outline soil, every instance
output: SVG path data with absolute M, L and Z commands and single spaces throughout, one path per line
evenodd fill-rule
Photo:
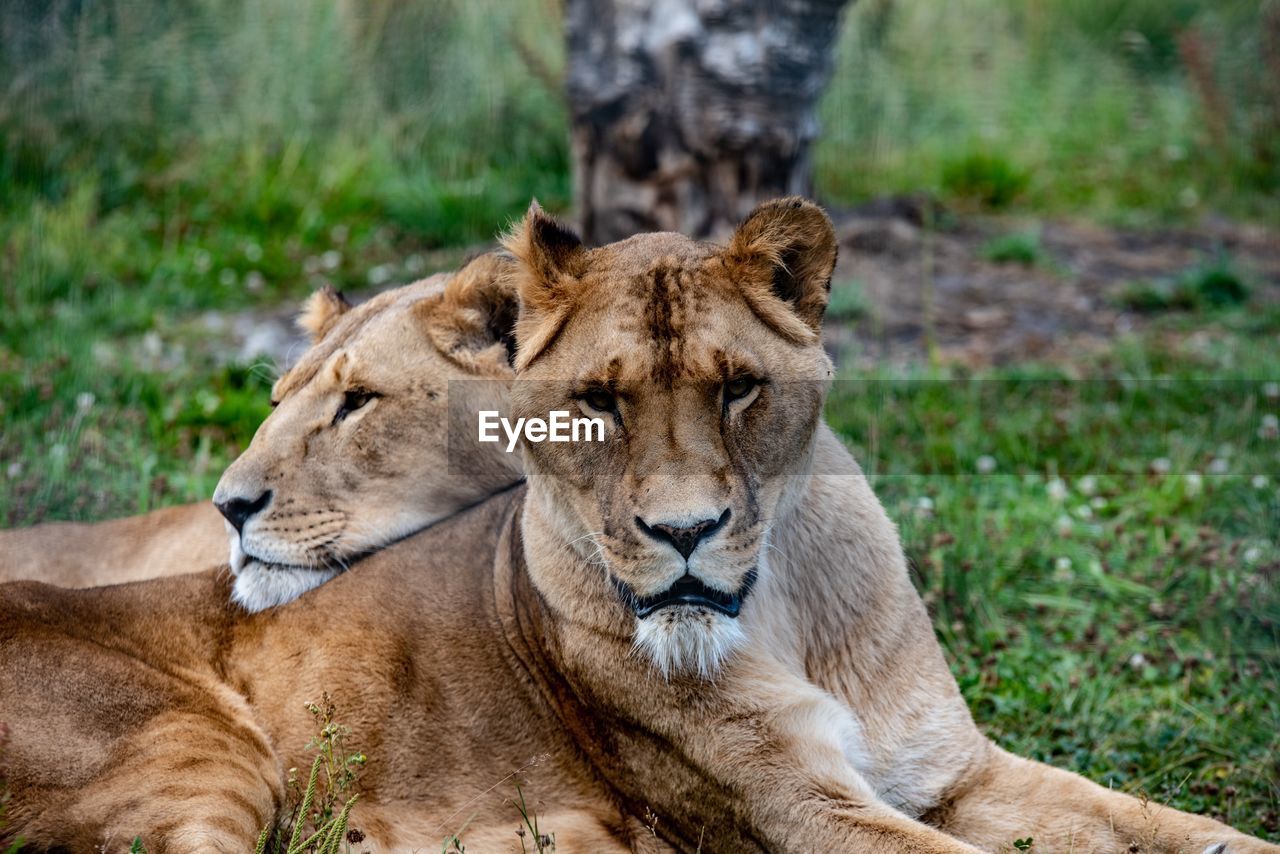
M 865 367 L 932 360 L 977 368 L 1027 361 L 1062 363 L 1105 349 L 1121 335 L 1143 329 L 1154 316 L 1127 309 L 1118 298 L 1132 283 L 1168 281 L 1224 253 L 1251 286 L 1251 303 L 1280 306 L 1280 232 L 1253 225 L 1211 220 L 1194 227 L 1154 229 L 1119 228 L 1068 220 L 1030 220 L 959 214 L 942 210 L 925 198 L 886 198 L 834 216 L 841 247 L 833 288 L 860 288 L 863 308 L 856 316 L 828 319 L 826 335 L 837 364 Z M 306 347 L 293 322 L 297 307 L 285 304 L 271 309 L 205 317 L 208 330 L 225 333 L 224 357 L 245 361 L 264 355 L 287 367 Z M 1034 264 L 996 263 L 983 256 L 992 239 L 1015 233 L 1037 233 L 1040 250 Z M 373 292 L 354 295 L 357 302 Z
M 931 208 L 927 199 L 884 199 L 835 218 L 842 251 L 833 287 L 860 286 L 866 307 L 860 318 L 828 321 L 827 339 L 840 365 L 851 359 L 863 366 L 918 361 L 932 353 L 938 361 L 981 367 L 1025 361 L 1063 362 L 1106 347 L 1118 337 L 1150 323 L 1152 316 L 1126 309 L 1118 298 L 1136 282 L 1171 280 L 1223 253 L 1251 286 L 1251 302 L 1280 305 L 1280 233 L 1256 226 L 1217 221 L 1182 229 L 1115 228 L 1066 220 L 1017 221 L 1006 218 L 959 217 Z M 1014 233 L 1038 233 L 1040 256 L 1034 264 L 996 263 L 983 258 L 990 240 Z

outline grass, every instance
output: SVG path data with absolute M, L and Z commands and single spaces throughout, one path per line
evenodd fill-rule
M 998 264 L 1020 264 L 1026 266 L 1031 266 L 1042 262 L 1044 251 L 1037 233 L 1013 233 L 991 239 L 982 249 L 983 258 Z
M 1175 278 L 1151 281 L 1147 280 L 1132 282 L 1118 294 L 1117 301 L 1121 306 L 1140 312 L 1194 311 L 1207 307 L 1219 307 L 1242 304 L 1248 299 L 1250 288 L 1247 281 L 1226 256 L 1220 256 L 1207 263 L 1186 271 Z
M 358 801 L 357 782 L 367 760 L 363 753 L 348 751 L 347 742 L 351 735 L 350 728 L 335 721 L 336 708 L 326 693 L 320 703 L 308 703 L 306 707 L 318 731 L 306 747 L 314 756 L 305 784 L 300 781 L 297 768 L 289 768 L 287 818 L 282 824 L 264 827 L 254 854 L 337 854 L 351 850 L 347 843 L 359 843 L 364 837 L 358 829 L 348 827 L 351 811 Z
M 423 0 L 356 3 L 16 2 L 0 7 L 0 275 L 5 299 L 0 335 L 0 521 L 12 525 L 51 519 L 97 519 L 205 497 L 265 414 L 274 367 L 228 349 L 210 318 L 292 303 L 325 282 L 348 290 L 410 279 L 457 261 L 466 245 L 491 238 L 534 197 L 558 209 L 569 203 L 568 113 L 556 79 L 563 62 L 554 2 Z M 897 521 L 952 666 L 980 722 L 1008 747 L 1189 809 L 1221 815 L 1250 833 L 1280 833 L 1280 719 L 1277 446 L 1258 419 L 1280 408 L 1263 390 L 1275 373 L 1280 313 L 1250 305 L 1251 282 L 1224 257 L 1173 281 L 1140 283 L 1121 302 L 1156 314 L 1154 331 L 1082 366 L 1014 365 L 975 379 L 946 373 L 861 374 L 875 386 L 838 385 L 829 412 Z M 1269 4 L 1199 0 L 968 0 L 944 5 L 859 0 L 846 17 L 815 155 L 818 193 L 834 204 L 923 188 L 954 209 L 1015 211 L 1020 221 L 1051 213 L 1141 223 L 1193 220 L 1210 212 L 1280 223 L 1280 117 L 1274 106 L 1280 19 Z M 988 247 L 991 260 L 1038 263 L 1041 245 L 1014 234 Z M 850 320 L 866 309 L 857 282 L 835 283 L 833 313 Z M 1186 380 L 1157 393 L 1134 377 Z M 1115 383 L 1067 383 L 1069 371 L 1115 379 Z

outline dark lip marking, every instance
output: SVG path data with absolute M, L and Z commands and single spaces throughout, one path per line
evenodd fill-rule
M 662 608 L 682 605 L 706 607 L 732 618 L 739 616 L 742 604 L 750 593 L 757 579 L 757 569 L 753 566 L 747 573 L 740 588 L 734 594 L 712 588 L 688 573 L 678 579 L 666 590 L 647 597 L 639 597 L 629 585 L 617 578 L 613 579 L 615 586 L 626 604 L 639 618 L 644 619 Z

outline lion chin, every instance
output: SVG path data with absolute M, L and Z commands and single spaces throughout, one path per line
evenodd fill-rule
M 230 566 L 233 577 L 232 600 L 251 614 L 285 604 L 333 579 L 342 572 L 340 568 L 328 567 L 312 568 L 265 563 L 245 554 L 240 548 L 238 540 L 232 540 Z
M 746 641 L 746 635 L 736 617 L 730 617 L 703 606 L 675 605 L 660 609 L 646 617 L 637 617 L 633 645 L 636 652 L 646 657 L 668 681 L 673 674 L 693 674 L 705 680 L 714 678 L 728 657 Z

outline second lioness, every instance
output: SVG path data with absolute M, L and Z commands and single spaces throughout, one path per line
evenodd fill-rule
M 252 610 L 281 604 L 330 579 L 360 557 L 516 483 L 522 478 L 519 456 L 493 452 L 490 446 L 463 446 L 448 454 L 445 438 L 451 382 L 466 379 L 453 389 L 454 406 L 503 408 L 511 374 L 505 337 L 514 325 L 515 301 L 502 279 L 511 259 L 486 253 L 457 271 L 388 291 L 354 308 L 331 289 L 318 290 L 307 302 L 299 321 L 314 343 L 272 389 L 272 411 L 242 456 L 224 474 L 214 501 L 176 506 L 133 517 L 97 523 L 53 523 L 0 532 L 0 581 L 35 580 L 70 587 L 89 587 L 179 574 L 227 563 L 230 537 L 236 601 Z

